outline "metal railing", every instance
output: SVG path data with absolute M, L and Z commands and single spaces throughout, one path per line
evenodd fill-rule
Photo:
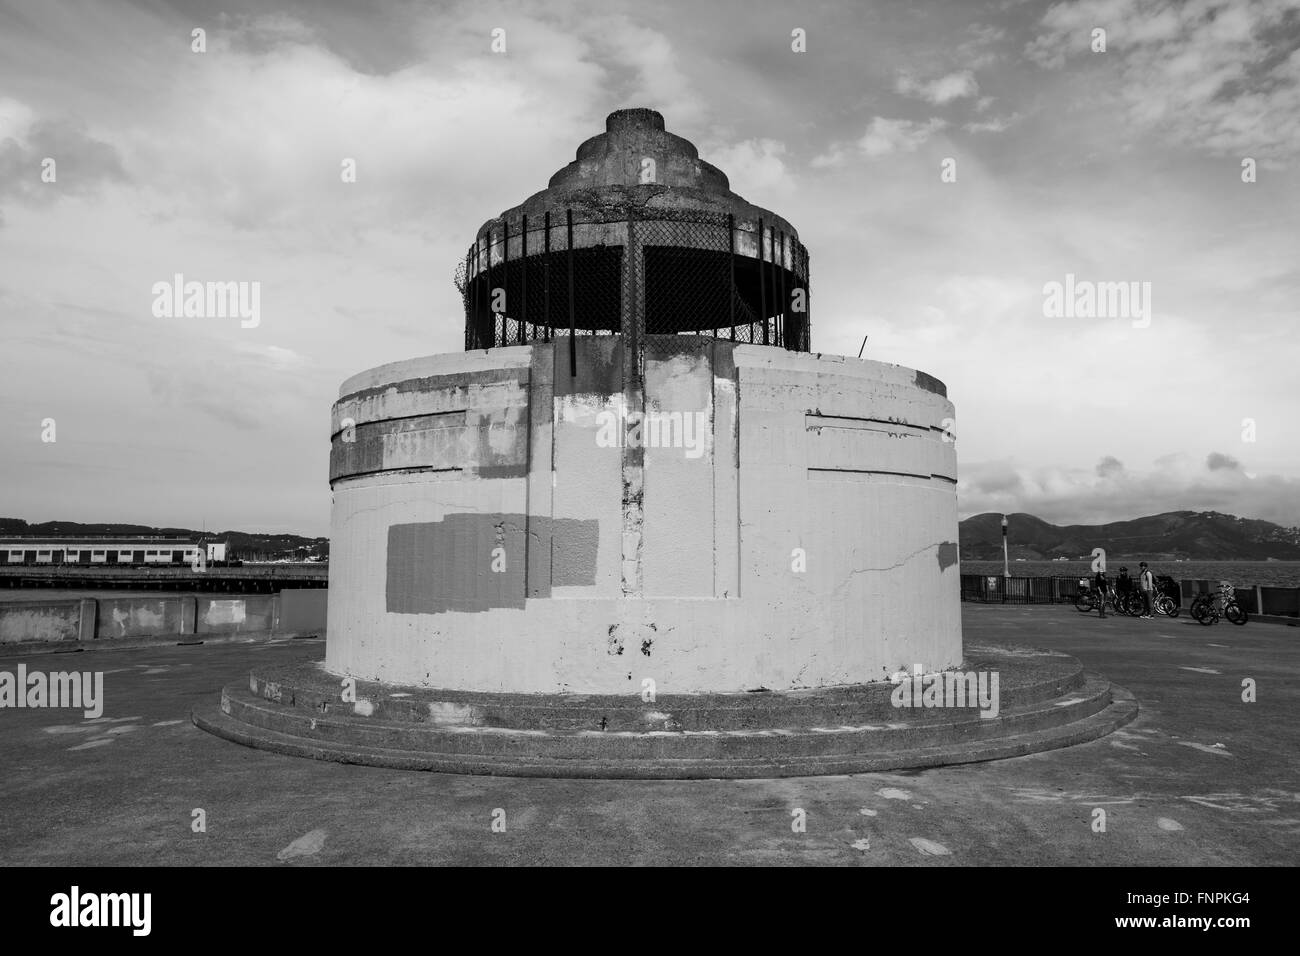
M 540 222 L 525 216 L 515 223 L 504 220 L 469 248 L 454 277 L 465 307 L 465 344 L 466 350 L 551 341 L 555 335 L 662 334 L 690 334 L 806 352 L 811 349 L 807 249 L 792 236 L 766 222 L 739 223 L 731 215 L 639 209 L 632 218 L 605 219 L 567 208 L 562 215 L 544 214 Z

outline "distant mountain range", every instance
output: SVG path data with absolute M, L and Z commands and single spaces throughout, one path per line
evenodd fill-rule
M 39 536 L 66 537 L 83 535 L 97 536 L 177 536 L 227 542 L 229 559 L 252 560 L 329 560 L 329 538 L 311 538 L 290 534 L 273 534 L 233 531 L 211 531 L 201 532 L 183 528 L 164 528 L 118 523 L 97 523 L 87 524 L 65 521 L 54 521 L 31 524 L 22 519 L 0 518 L 0 536 Z
M 1181 511 L 1098 525 L 1057 526 L 1025 513 L 1008 515 L 1008 551 L 1010 559 L 1045 560 L 1090 556 L 1093 548 L 1104 548 L 1108 557 L 1204 560 L 1300 560 L 1300 528 L 1286 528 L 1269 522 L 1214 512 Z M 960 555 L 963 560 L 1002 560 L 1001 513 L 984 513 L 959 522 Z
M 1104 547 L 1108 557 L 1204 560 L 1300 560 L 1300 528 L 1286 528 L 1269 522 L 1214 512 L 1180 511 L 1107 524 L 1057 526 L 1025 513 L 1009 514 L 1009 557 L 1031 560 L 1089 557 L 1093 548 Z M 0 536 L 151 535 L 181 536 L 227 542 L 231 557 L 246 560 L 328 560 L 330 540 L 296 535 L 232 531 L 197 532 L 186 528 L 163 528 L 117 523 L 85 524 L 63 520 L 32 524 L 20 519 L 0 518 Z M 1001 513 L 984 513 L 959 522 L 960 555 L 963 560 L 1001 560 Z

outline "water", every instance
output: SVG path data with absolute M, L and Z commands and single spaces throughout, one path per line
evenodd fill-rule
M 1184 562 L 1162 561 L 1149 562 L 1152 573 L 1157 576 L 1167 575 L 1178 581 L 1203 579 L 1215 582 L 1226 580 L 1236 587 L 1259 586 L 1300 588 L 1300 561 L 1199 561 L 1189 560 Z M 1091 559 L 1060 562 L 1038 560 L 1010 561 L 1009 570 L 1012 577 L 1081 577 L 1091 575 Z M 1000 575 L 1004 569 L 1001 561 L 963 561 L 959 562 L 961 574 Z M 1139 572 L 1138 560 L 1107 561 L 1107 574 L 1113 581 L 1122 566 L 1127 566 L 1131 577 L 1136 580 Z

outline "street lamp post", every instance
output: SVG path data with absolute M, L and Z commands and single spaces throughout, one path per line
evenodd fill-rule
M 1002 537 L 1002 541 L 1004 556 L 1004 578 L 1009 578 L 1008 547 L 1008 520 L 1006 515 L 1004 514 L 1001 521 Z

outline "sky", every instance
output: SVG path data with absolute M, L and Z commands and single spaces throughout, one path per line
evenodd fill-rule
M 330 408 L 345 377 L 388 361 L 463 349 L 463 316 L 452 273 L 479 225 L 543 187 L 615 108 L 651 106 L 730 178 L 733 191 L 788 218 L 810 251 L 813 350 L 868 358 L 921 369 L 945 382 L 956 412 L 960 515 L 1025 511 L 1057 523 L 1098 523 L 1175 510 L 1214 510 L 1300 526 L 1300 0 L 1065 0 L 1061 2 L 681 2 L 413 3 L 0 0 L 0 517 L 328 534 Z M 156 315 L 154 285 L 185 278 L 260 283 L 259 321 Z M 1047 289 L 1072 283 L 1138 283 L 1131 315 L 1052 310 Z M 505 52 L 491 50 L 495 28 L 504 30 Z M 344 160 L 355 162 L 355 183 L 339 175 Z

